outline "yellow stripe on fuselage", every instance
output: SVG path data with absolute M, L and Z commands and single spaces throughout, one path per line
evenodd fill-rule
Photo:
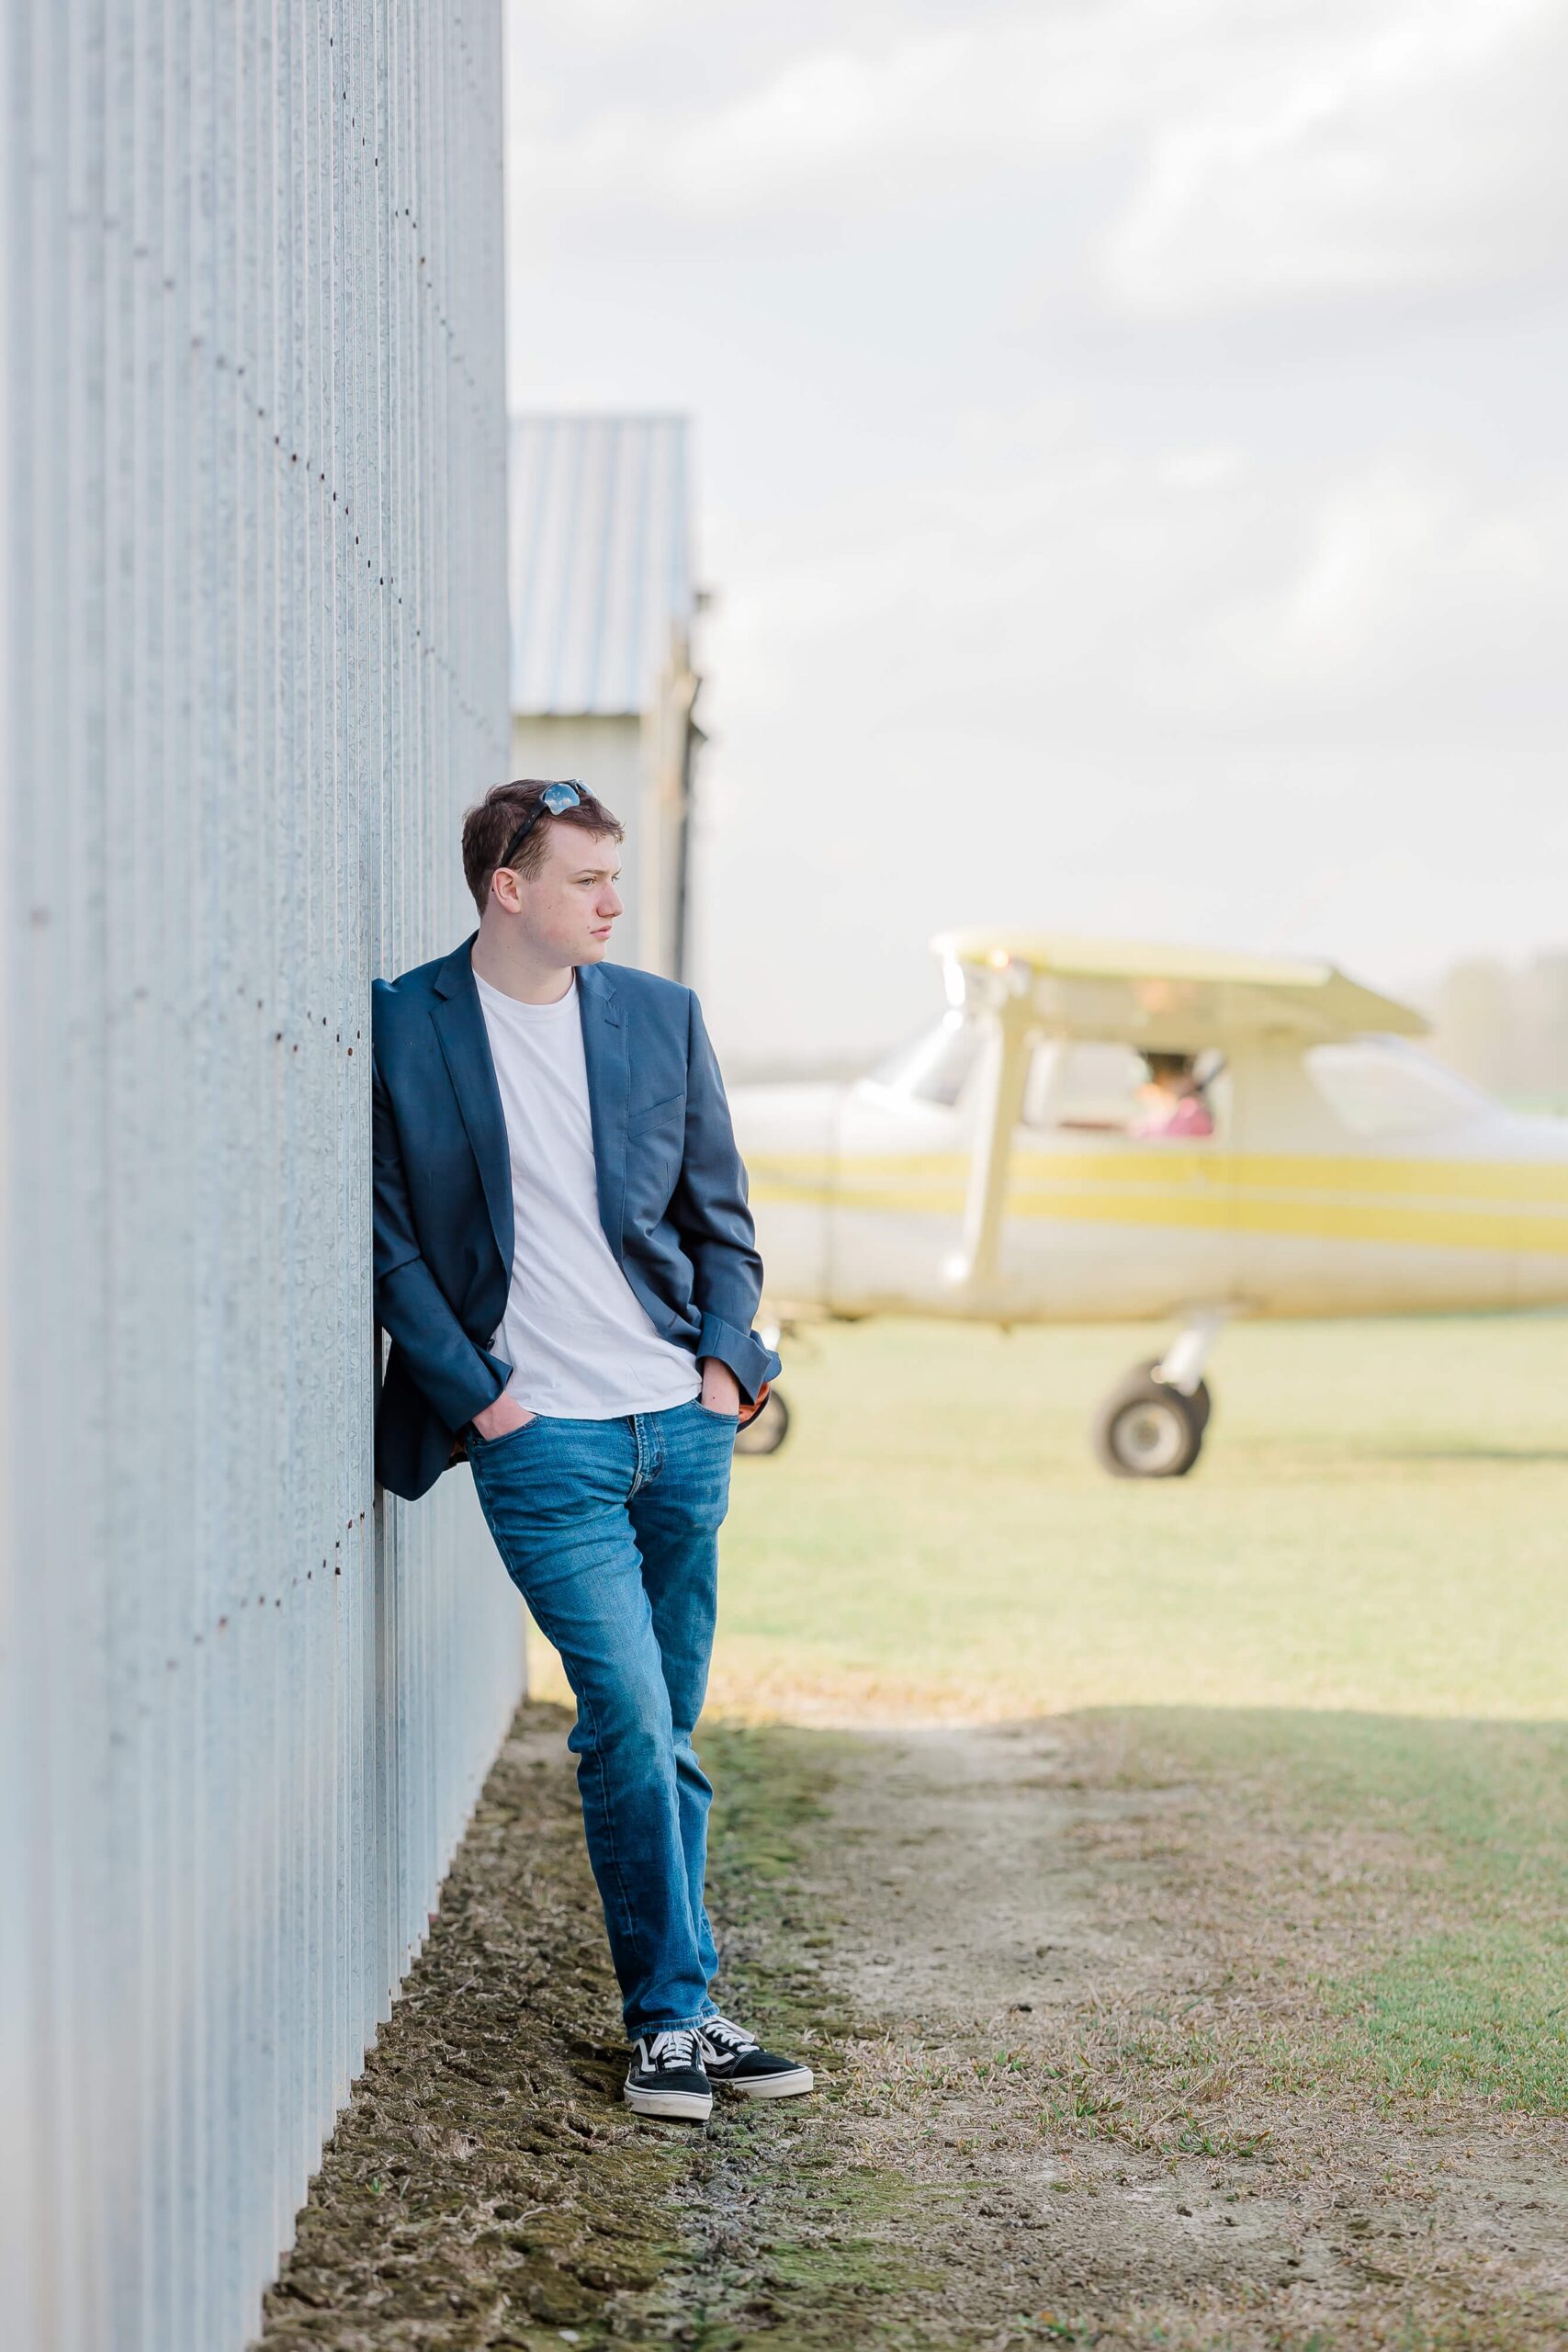
M 1034 1219 L 1283 1235 L 1427 1247 L 1568 1254 L 1568 1164 L 1405 1159 L 1352 1156 L 1214 1153 L 1176 1149 L 1132 1153 L 1019 1153 L 1013 1161 L 1007 1214 Z M 852 1155 L 837 1163 L 821 1153 L 762 1153 L 750 1161 L 752 1200 L 886 1213 L 957 1217 L 964 1209 L 969 1159 L 964 1154 Z

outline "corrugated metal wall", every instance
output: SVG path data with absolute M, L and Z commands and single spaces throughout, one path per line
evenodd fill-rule
M 500 0 L 12 0 L 4 32 L 4 1074 L 6 1128 L 0 1710 L 0 2334 L 28 2352 L 226 2352 L 245 2343 L 323 2138 L 409 1960 L 521 1681 L 520 1620 L 461 1470 L 412 1510 L 373 1489 L 367 1001 L 369 980 L 447 949 L 472 926 L 457 858 L 457 816 L 507 762 Z

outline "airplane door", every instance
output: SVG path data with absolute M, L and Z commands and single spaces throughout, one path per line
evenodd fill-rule
M 1150 1120 L 1148 1070 L 1143 1055 L 1128 1043 L 1050 1040 L 1037 1046 L 1017 1131 L 1001 1268 L 1018 1313 L 1060 1319 L 1167 1319 L 1194 1306 L 1229 1302 L 1237 1293 L 1238 1275 L 1231 1080 L 1215 1053 L 1194 1052 L 1204 1120 L 1177 1117 L 1173 1131 L 1136 1132 Z

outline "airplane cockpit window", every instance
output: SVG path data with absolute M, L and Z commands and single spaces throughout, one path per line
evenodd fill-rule
M 1213 1057 L 1177 1051 L 1145 1050 L 1143 1057 L 1148 1075 L 1138 1091 L 1137 1107 L 1127 1129 L 1130 1136 L 1144 1140 L 1201 1140 L 1213 1136 L 1216 1125 L 1207 1089 L 1219 1071 Z
M 956 1103 L 979 1058 L 983 1035 L 980 1023 L 953 1008 L 932 1027 L 892 1051 L 867 1074 L 869 1081 L 910 1099 L 949 1107 Z
M 1037 1049 L 1029 1073 L 1022 1109 L 1022 1124 L 1034 1128 L 1108 1134 L 1142 1139 L 1201 1140 L 1213 1135 L 1222 1124 L 1221 1109 L 1225 1091 L 1223 1057 L 1213 1049 L 1192 1053 L 1153 1053 L 1119 1043 L 1045 1043 Z
M 1309 1079 L 1332 1113 L 1348 1132 L 1365 1137 L 1428 1132 L 1483 1116 L 1493 1109 L 1490 1098 L 1456 1073 L 1400 1038 L 1387 1035 L 1308 1047 L 1303 1058 Z

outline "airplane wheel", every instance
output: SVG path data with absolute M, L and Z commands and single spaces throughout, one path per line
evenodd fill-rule
M 734 1451 L 739 1454 L 764 1455 L 775 1453 L 783 1444 L 790 1428 L 790 1412 L 784 1396 L 775 1389 L 771 1391 L 760 1413 L 737 1433 Z
M 1098 1459 L 1111 1475 L 1125 1477 L 1168 1477 L 1186 1476 L 1198 1458 L 1212 1409 L 1212 1397 L 1203 1383 L 1191 1397 L 1153 1378 L 1153 1363 L 1136 1365 L 1102 1406 L 1094 1424 L 1093 1440 Z

